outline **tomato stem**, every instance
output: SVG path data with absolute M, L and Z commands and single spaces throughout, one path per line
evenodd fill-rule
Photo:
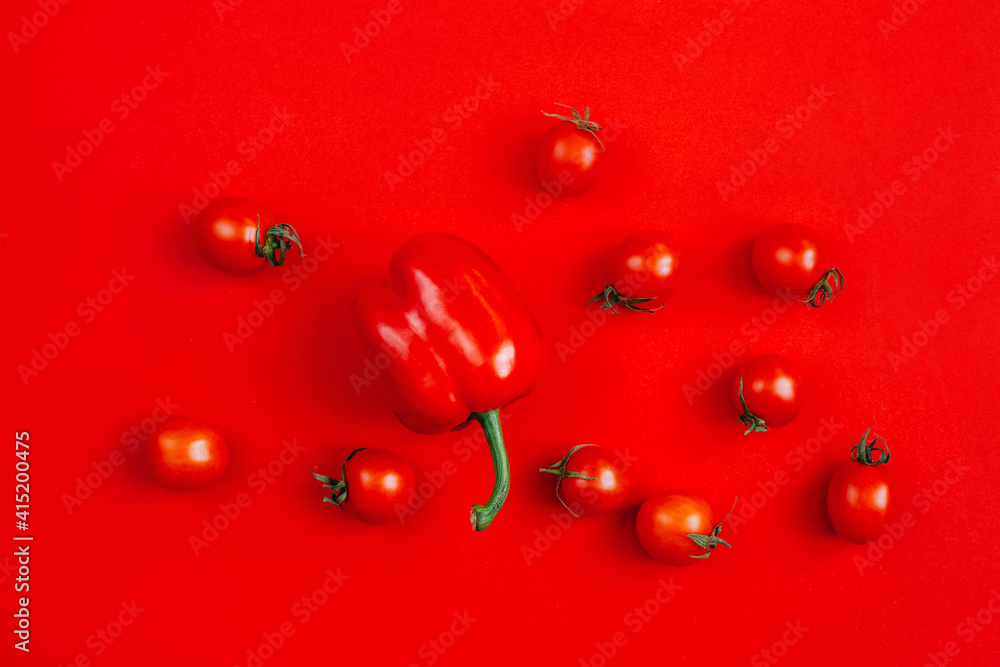
M 342 464 L 341 469 L 341 479 L 339 480 L 323 475 L 316 473 L 314 467 L 312 474 L 316 479 L 324 483 L 324 488 L 332 489 L 331 497 L 324 497 L 322 501 L 334 504 L 344 510 L 344 504 L 348 498 L 348 487 L 346 479 L 346 467 L 348 462 L 358 453 L 366 449 L 362 447 L 351 452 Z
M 868 436 L 872 429 L 868 428 L 864 433 L 859 444 L 854 446 L 851 453 L 852 459 L 864 465 L 875 466 L 888 463 L 890 459 L 890 454 L 886 441 L 879 435 L 875 433 L 872 440 L 868 443 Z M 873 457 L 874 451 L 879 453 L 877 458 Z
M 743 381 L 742 374 L 739 378 L 738 396 L 745 414 L 739 416 L 741 422 L 748 428 L 743 434 L 746 435 L 752 432 L 764 432 L 768 431 L 765 421 L 751 412 L 748 407 L 743 394 Z
M 585 113 L 583 117 L 571 106 L 559 103 L 553 103 L 559 106 L 563 106 L 569 109 L 572 113 L 572 117 L 569 117 L 557 114 L 553 114 L 542 111 L 544 115 L 573 123 L 579 130 L 591 133 L 598 142 L 602 150 L 606 150 L 600 138 L 595 131 L 599 131 L 603 128 L 595 122 L 590 120 L 590 111 L 589 107 L 585 108 Z
M 258 214 L 255 241 L 255 251 L 257 256 L 266 258 L 269 264 L 276 267 L 281 265 L 285 259 L 289 248 L 294 244 L 299 248 L 301 256 L 305 256 L 304 250 L 296 230 L 290 225 L 281 223 L 272 226 L 265 232 L 265 243 L 261 245 L 260 232 L 260 218 Z
M 653 300 L 657 297 L 645 298 L 631 298 L 622 296 L 614 286 L 609 284 L 605 288 L 600 294 L 590 301 L 585 304 L 585 307 L 590 305 L 600 300 L 604 301 L 600 309 L 608 309 L 616 314 L 620 314 L 613 305 L 620 304 L 633 311 L 640 312 L 652 313 L 664 306 L 662 305 L 652 309 L 638 307 L 634 304 L 645 303 Z
M 584 447 L 593 446 L 589 444 L 582 444 L 573 447 L 561 460 L 553 464 L 547 468 L 542 468 L 538 471 L 545 473 L 549 473 L 557 475 L 556 488 L 556 495 L 563 507 L 575 517 L 579 516 L 568 504 L 564 498 L 561 491 L 561 483 L 564 478 L 577 478 L 594 481 L 597 478 L 587 476 L 582 473 L 574 471 L 567 471 L 566 466 L 569 459 L 575 452 Z
M 490 450 L 493 463 L 495 477 L 493 489 L 486 505 L 474 504 L 471 511 L 471 520 L 476 532 L 484 531 L 492 522 L 504 503 L 508 494 L 510 483 L 510 469 L 504 444 L 501 426 L 499 419 L 499 409 L 484 413 L 472 412 L 471 417 L 481 424 Z
M 729 543 L 718 536 L 721 530 L 722 526 L 729 518 L 735 509 L 738 500 L 737 496 L 730 511 L 725 518 L 715 524 L 712 531 L 709 535 L 695 534 L 686 534 L 686 536 L 707 551 L 703 554 L 690 556 L 691 558 L 700 559 L 707 559 L 714 551 L 719 544 L 731 549 L 732 547 Z
M 845 284 L 845 278 L 840 270 L 835 267 L 826 271 L 812 288 L 806 298 L 801 300 L 805 305 L 811 308 L 819 308 L 828 300 L 832 301 L 843 289 Z

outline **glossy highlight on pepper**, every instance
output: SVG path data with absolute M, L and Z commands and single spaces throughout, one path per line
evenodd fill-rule
M 509 471 L 497 410 L 535 389 L 548 357 L 536 322 L 512 284 L 488 255 L 470 242 L 449 234 L 430 233 L 414 236 L 398 248 L 390 263 L 391 288 L 367 288 L 358 293 L 351 307 L 351 327 L 357 347 L 367 359 L 385 353 L 392 360 L 377 380 L 399 420 L 413 431 L 424 434 L 444 433 L 475 419 L 483 426 L 491 451 L 496 477 L 493 492 L 485 505 L 473 505 L 472 519 L 477 531 L 486 529 L 504 502 L 509 485 Z

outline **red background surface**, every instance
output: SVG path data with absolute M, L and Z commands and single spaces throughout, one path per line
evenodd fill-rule
M 0 224 L 5 313 L 3 533 L 13 530 L 13 431 L 31 431 L 32 652 L 12 650 L 13 573 L 2 569 L 3 664 L 68 665 L 82 653 L 95 665 L 239 665 L 286 621 L 295 631 L 265 664 L 602 664 L 595 651 L 620 631 L 627 640 L 610 663 L 770 664 L 762 653 L 777 642 L 782 664 L 849 664 L 861 659 L 920 666 L 955 641 L 954 665 L 995 665 L 1000 657 L 1000 618 L 969 634 L 959 625 L 985 608 L 1000 581 L 994 423 L 998 369 L 996 276 L 959 308 L 952 289 L 970 279 L 998 247 L 997 14 L 989 3 L 926 3 L 885 39 L 877 24 L 894 14 L 891 2 L 626 3 L 588 0 L 557 22 L 558 2 L 409 2 L 349 63 L 341 48 L 386 2 L 244 2 L 223 15 L 207 0 L 189 3 L 70 2 L 16 50 L 4 40 L 5 214 Z M 344 325 L 352 292 L 382 278 L 394 247 L 411 234 L 429 230 L 452 231 L 484 246 L 519 286 L 552 349 L 552 367 L 540 388 L 505 411 L 513 484 L 507 507 L 484 535 L 469 530 L 468 506 L 487 497 L 492 477 L 485 450 L 464 463 L 453 448 L 468 432 L 421 438 L 401 427 L 374 391 L 354 392 L 348 377 L 362 370 Z M 236 277 L 211 268 L 193 250 L 182 209 L 231 160 L 241 168 L 220 193 L 254 197 L 299 229 L 309 255 L 326 236 L 342 245 L 293 289 L 296 265 Z M 626 234 L 648 228 L 671 229 L 689 248 L 690 273 L 668 307 L 654 316 L 625 316 L 598 327 L 564 363 L 555 349 L 588 321 L 581 305 L 601 288 L 600 258 Z M 898 481 L 897 511 L 913 511 L 916 523 L 859 573 L 866 549 L 836 538 L 826 519 L 822 495 L 831 472 L 869 425 L 888 438 Z M 648 493 L 675 486 L 701 493 L 722 516 L 735 494 L 748 499 L 780 469 L 790 478 L 747 522 L 724 531 L 735 547 L 689 569 L 673 570 L 644 557 L 632 528 L 637 505 Z M 347 452 L 360 445 L 388 446 L 411 459 L 421 477 L 451 459 L 458 469 L 405 524 L 372 528 L 323 503 L 312 467 L 334 472 Z M 754 280 L 749 261 L 752 238 L 768 224 L 799 221 L 825 233 L 847 278 L 847 290 L 831 306 L 785 313 L 754 341 L 752 318 L 766 317 L 772 300 Z M 810 402 L 792 426 L 745 439 L 728 400 L 735 366 L 690 404 L 681 390 L 733 342 L 794 357 L 810 369 Z M 532 173 L 534 143 L 550 122 L 537 111 L 555 101 L 592 108 L 596 120 L 623 128 L 608 148 L 604 177 L 586 196 L 558 200 L 519 233 L 510 220 L 540 191 Z M 180 414 L 213 422 L 229 439 L 231 465 L 214 486 L 186 494 L 158 488 L 120 438 L 169 396 Z M 582 441 L 637 455 L 630 509 L 554 530 L 552 482 L 535 471 Z M 429 159 L 392 192 L 383 175 L 436 127 L 448 132 Z M 275 288 L 288 299 L 231 354 L 222 337 Z M 253 502 L 197 557 L 188 540 L 241 492 Z M 716 184 L 772 136 L 780 148 L 725 202 Z M 16 370 L 71 321 L 81 332 L 26 386 Z M 117 449 L 126 461 L 70 514 L 62 498 Z M 60 182 L 52 166 L 107 117 L 115 129 Z M 306 450 L 260 493 L 249 478 L 293 439 Z M 304 624 L 293 606 L 322 586 L 329 567 L 350 577 Z M 940 127 L 961 136 L 914 182 L 903 166 L 934 143 Z M 733 20 L 681 69 L 673 56 L 726 9 Z M 788 459 L 831 417 L 843 427 L 800 471 Z M 847 228 L 896 179 L 907 189 L 860 235 Z M 78 305 L 97 297 L 122 267 L 135 279 L 88 323 Z M 168 73 L 126 117 L 113 101 L 142 83 L 147 65 Z M 788 137 L 777 124 L 808 101 L 812 85 L 833 95 Z M 681 589 L 637 630 L 629 612 L 654 597 L 662 577 Z M 890 360 L 940 308 L 949 320 L 903 363 Z M 500 84 L 457 128 L 453 108 L 475 93 L 482 76 Z M 109 646 L 96 638 L 133 599 L 143 611 Z M 16 33 L 39 5 L 21 0 L 3 5 L 0 26 Z M 441 656 L 429 646 L 465 611 L 476 620 Z M 294 116 L 259 151 L 244 143 L 270 123 L 276 107 Z M 523 550 L 547 529 L 558 537 L 528 565 Z M 792 645 L 780 646 L 788 622 L 809 629 Z M 970 469 L 949 484 L 949 461 Z

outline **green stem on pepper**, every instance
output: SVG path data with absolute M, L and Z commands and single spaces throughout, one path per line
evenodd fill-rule
M 471 518 L 472 523 L 477 533 L 485 530 L 492 522 L 503 505 L 508 494 L 510 483 L 510 468 L 505 449 L 499 417 L 499 409 L 484 413 L 472 413 L 470 417 L 481 423 L 492 457 L 495 477 L 494 486 L 486 505 L 476 504 L 472 505 Z

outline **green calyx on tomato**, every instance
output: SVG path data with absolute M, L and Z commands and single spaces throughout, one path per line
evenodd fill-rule
M 569 505 L 563 496 L 561 489 L 561 483 L 564 478 L 578 478 L 588 480 L 596 481 L 596 478 L 585 475 L 579 472 L 566 470 L 567 463 L 572 455 L 583 447 L 594 446 L 589 444 L 581 444 L 574 447 L 559 461 L 546 468 L 541 468 L 539 472 L 555 474 L 557 476 L 556 487 L 556 495 L 562 505 L 574 516 L 579 516 Z
M 891 473 L 887 473 L 886 464 L 889 459 L 889 451 L 883 439 L 875 434 L 869 442 L 871 429 L 867 429 L 859 443 L 851 449 L 852 460 L 839 466 L 831 478 L 827 492 L 827 512 L 834 530 L 842 537 L 856 544 L 864 544 L 877 540 L 884 534 L 887 518 L 894 493 Z
M 811 308 L 820 308 L 827 300 L 832 301 L 843 289 L 845 284 L 845 280 L 844 276 L 840 270 L 835 267 L 826 271 L 819 280 L 812 288 L 807 296 L 801 301 L 807 306 Z
M 258 214 L 255 241 L 255 251 L 257 256 L 265 258 L 271 266 L 278 267 L 284 262 L 288 249 L 292 247 L 293 242 L 299 248 L 301 256 L 305 257 L 304 250 L 296 230 L 290 225 L 282 223 L 273 225 L 265 232 L 265 243 L 261 245 L 260 218 Z
M 747 426 L 747 430 L 743 434 L 746 435 L 752 432 L 767 432 L 768 428 L 763 419 L 757 416 L 748 408 L 743 392 L 743 378 L 741 374 L 739 378 L 738 396 L 744 412 L 739 418 L 742 423 Z
M 542 111 L 544 115 L 573 123 L 579 130 L 591 133 L 598 142 L 602 150 L 605 150 L 602 142 L 596 133 L 602 129 L 600 125 L 590 120 L 590 111 L 589 107 L 585 108 L 585 114 L 582 116 L 571 106 L 559 103 L 554 104 L 568 108 L 572 113 L 572 117 L 569 117 L 557 114 L 553 114 Z
M 738 501 L 738 496 L 734 501 L 734 505 L 724 519 L 714 525 L 712 532 L 708 535 L 696 534 L 684 534 L 700 547 L 706 549 L 705 554 L 691 555 L 690 558 L 699 559 L 708 559 L 718 545 L 722 545 L 729 549 L 733 548 L 730 544 L 718 536 L 724 523 L 732 514 Z
M 665 300 L 675 291 L 683 277 L 686 262 L 683 251 L 672 236 L 662 230 L 653 229 L 630 235 L 610 251 L 606 258 L 604 290 L 586 305 L 603 300 L 602 309 L 608 309 L 617 314 L 614 305 L 620 304 L 633 311 L 650 313 L 662 308 L 664 304 L 659 304 L 654 308 L 637 306 L 658 299 Z
M 875 434 L 869 443 L 868 436 L 872 429 L 870 427 L 863 435 L 858 445 L 855 445 L 851 454 L 853 460 L 863 465 L 872 466 L 882 465 L 888 463 L 890 458 L 890 454 L 886 441 L 880 436 Z M 873 452 L 878 452 L 878 457 L 873 457 Z
M 635 305 L 651 301 L 657 297 L 645 298 L 631 298 L 623 296 L 616 290 L 614 286 L 609 284 L 605 288 L 601 293 L 584 306 L 588 306 L 598 301 L 603 299 L 604 303 L 601 305 L 601 309 L 608 309 L 616 314 L 620 314 L 613 306 L 620 304 L 633 311 L 651 313 L 663 307 L 662 305 L 654 309 L 638 307 Z
M 314 468 L 312 472 L 313 476 L 318 480 L 324 483 L 324 488 L 332 490 L 330 497 L 324 497 L 322 501 L 338 505 L 343 511 L 344 505 L 348 498 L 348 489 L 346 469 L 348 462 L 357 454 L 365 450 L 367 448 L 358 448 L 351 452 L 342 464 L 341 471 L 341 479 L 339 480 L 316 473 Z

